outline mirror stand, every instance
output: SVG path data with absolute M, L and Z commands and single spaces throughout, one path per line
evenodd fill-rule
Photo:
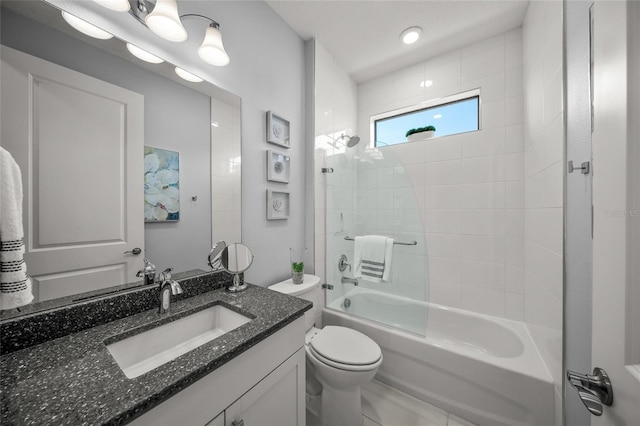
M 241 283 L 240 274 L 235 274 L 233 280 L 233 284 L 225 289 L 227 290 L 225 291 L 234 293 L 239 292 L 246 291 L 247 287 L 246 283 L 242 282 Z

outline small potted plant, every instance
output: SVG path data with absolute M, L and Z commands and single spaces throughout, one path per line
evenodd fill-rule
M 302 284 L 304 280 L 304 262 L 306 255 L 307 248 L 290 248 L 291 271 L 292 275 L 292 280 L 293 284 Z
M 432 138 L 435 134 L 436 128 L 431 125 L 426 126 L 418 128 L 414 128 L 407 131 L 406 136 L 408 142 L 425 139 Z

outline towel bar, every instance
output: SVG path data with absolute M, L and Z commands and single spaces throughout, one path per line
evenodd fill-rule
M 394 245 L 406 245 L 410 246 L 417 245 L 417 241 L 405 242 L 398 241 L 394 241 Z M 353 238 L 349 236 L 345 236 L 345 238 L 343 239 L 350 241 L 354 241 L 354 238 Z

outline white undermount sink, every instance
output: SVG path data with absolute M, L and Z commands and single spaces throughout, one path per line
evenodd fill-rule
M 146 373 L 250 321 L 252 319 L 221 305 L 215 305 L 171 322 L 163 324 L 151 329 L 124 339 L 107 345 L 107 348 L 122 370 L 128 378 L 134 378 Z

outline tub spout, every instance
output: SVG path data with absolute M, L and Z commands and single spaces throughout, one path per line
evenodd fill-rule
M 342 277 L 341 280 L 342 284 L 354 284 L 352 285 L 357 286 L 359 285 L 358 280 L 354 278 Z

